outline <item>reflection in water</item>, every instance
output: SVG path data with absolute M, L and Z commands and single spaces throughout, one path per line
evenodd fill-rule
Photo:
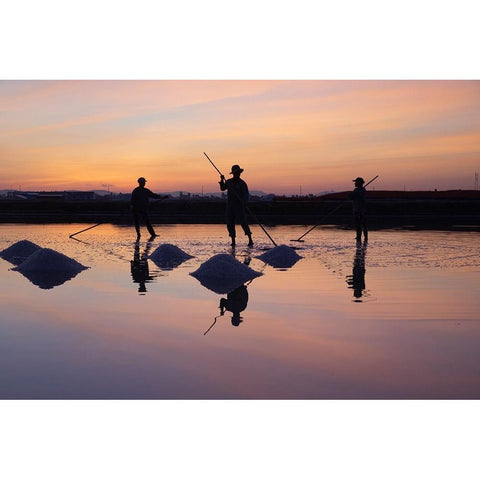
M 135 244 L 133 260 L 130 261 L 131 268 L 131 272 L 133 283 L 139 284 L 138 291 L 141 294 L 145 294 L 147 291 L 146 287 L 146 283 L 150 283 L 155 280 L 156 275 L 150 275 L 148 262 L 148 258 L 150 250 L 152 246 L 152 242 L 148 240 L 144 250 L 140 255 L 140 243 L 138 239 Z
M 369 284 L 356 304 L 353 288 L 345 290 L 356 252 L 351 230 L 315 229 L 301 251 L 304 259 L 286 272 L 265 266 L 264 275 L 247 286 L 249 297 L 240 328 L 232 326 L 230 310 L 221 315 L 220 300 L 247 281 L 216 295 L 188 274 L 216 251 L 225 251 L 222 225 L 165 225 L 166 235 L 196 258 L 189 261 L 190 268 L 179 268 L 157 285 L 164 273 L 148 258 L 150 275 L 157 275 L 153 283 L 145 284 L 149 294 L 139 295 L 128 270 L 135 250 L 130 227 L 104 226 L 83 237 L 90 245 L 68 240 L 69 234 L 83 225 L 1 225 L 0 250 L 26 237 L 40 245 L 55 248 L 91 268 L 60 287 L 45 291 L 33 285 L 7 262 L 0 259 L 0 359 L 3 364 L 0 397 L 12 399 L 253 399 L 361 399 L 480 398 L 479 247 L 478 232 L 377 231 L 374 242 L 368 244 L 363 268 L 369 267 Z M 264 263 L 255 258 L 261 243 L 252 251 L 237 248 L 236 257 L 242 263 L 247 253 L 252 256 L 250 267 L 260 271 Z M 293 238 L 293 226 L 278 226 L 272 233 L 279 242 Z M 148 237 L 141 239 L 137 259 L 141 260 Z M 217 324 L 202 338 L 216 316 Z M 379 298 L 370 304 L 372 290 Z M 305 228 L 295 227 L 299 237 Z M 153 241 L 151 255 L 159 241 Z
M 42 289 L 47 290 L 60 286 L 76 277 L 80 272 L 74 271 L 42 271 L 30 271 L 20 272 L 23 276 L 27 278 L 31 283 L 37 286 Z
M 365 261 L 367 246 L 366 240 L 363 244 L 361 242 L 357 242 L 356 252 L 355 253 L 353 265 L 352 275 L 347 275 L 346 280 L 349 289 L 353 289 L 353 295 L 355 298 L 354 302 L 362 302 L 362 296 L 364 296 L 364 292 L 366 287 L 365 282 Z
M 248 302 L 248 294 L 247 285 L 252 282 L 248 282 L 248 283 L 240 286 L 227 294 L 227 298 L 221 298 L 219 306 L 220 310 L 220 315 L 216 316 L 213 323 L 203 335 L 207 334 L 214 325 L 219 317 L 224 316 L 225 311 L 229 311 L 233 314 L 231 318 L 231 322 L 233 326 L 239 326 L 243 322 L 243 318 L 239 314 L 246 309 Z
M 242 285 L 231 292 L 227 294 L 227 298 L 221 298 L 219 307 L 221 315 L 224 315 L 225 311 L 229 311 L 233 314 L 231 320 L 233 326 L 239 326 L 242 321 L 243 321 L 240 313 L 246 309 L 248 302 L 248 293 L 246 285 Z

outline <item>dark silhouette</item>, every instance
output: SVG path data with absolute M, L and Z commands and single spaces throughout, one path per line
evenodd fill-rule
M 140 243 L 138 239 L 135 243 L 134 255 L 133 260 L 130 261 L 131 267 L 131 273 L 133 282 L 139 284 L 138 292 L 142 294 L 147 293 L 146 287 L 146 283 L 150 283 L 154 280 L 155 276 L 150 275 L 148 261 L 149 252 L 152 245 L 150 241 L 147 242 L 145 249 L 141 255 L 140 252 Z
M 365 266 L 365 260 L 367 243 L 362 244 L 357 242 L 357 246 L 354 258 L 352 273 L 352 275 L 347 275 L 346 280 L 349 289 L 353 289 L 353 295 L 355 298 L 354 302 L 362 302 L 361 299 L 364 293 L 366 287 L 365 282 L 365 275 L 366 271 Z
M 63 254 L 49 248 L 38 248 L 22 262 L 11 270 L 19 272 L 31 282 L 42 289 L 50 289 L 59 286 L 72 279 L 85 269 L 90 268 L 81 264 L 72 258 L 70 258 Z
M 246 219 L 245 212 L 249 196 L 249 191 L 246 182 L 239 177 L 244 170 L 237 165 L 233 165 L 230 174 L 233 175 L 233 178 L 226 180 L 222 174 L 219 184 L 222 191 L 228 190 L 227 201 L 227 227 L 231 241 L 232 248 L 236 243 L 236 235 L 235 222 L 239 223 L 242 227 L 245 234 L 249 238 L 248 246 L 253 246 L 253 242 L 250 229 Z
M 160 199 L 167 198 L 168 196 L 157 195 L 147 188 L 145 188 L 146 179 L 143 176 L 137 179 L 139 186 L 132 191 L 131 197 L 130 208 L 134 217 L 135 227 L 137 234 L 137 240 L 141 237 L 140 230 L 140 220 L 143 220 L 147 229 L 150 234 L 152 239 L 157 236 L 149 220 L 148 212 L 149 198 Z
M 229 293 L 227 294 L 227 298 L 221 298 L 219 306 L 220 310 L 220 314 L 214 318 L 214 323 L 204 332 L 204 336 L 209 332 L 216 323 L 218 318 L 225 315 L 225 311 L 229 311 L 233 314 L 231 318 L 231 322 L 233 326 L 239 326 L 243 322 L 243 318 L 239 314 L 246 309 L 248 302 L 248 298 L 247 283 L 238 287 Z
M 233 314 L 231 320 L 232 326 L 239 326 L 243 320 L 240 313 L 246 309 L 248 302 L 248 293 L 246 285 L 242 285 L 231 292 L 227 294 L 227 298 L 222 298 L 219 305 L 220 311 L 220 315 L 224 315 L 225 311 L 229 311 Z
M 364 181 L 362 177 L 358 177 L 352 182 L 355 182 L 355 187 L 353 191 L 350 195 L 353 205 L 353 211 L 355 219 L 356 238 L 357 242 L 361 241 L 362 231 L 366 242 L 368 239 L 368 232 L 366 220 L 366 190 L 364 186 Z
M 9 247 L 5 249 L 0 252 L 0 257 L 9 262 L 15 265 L 20 265 L 24 261 L 31 255 L 41 248 L 41 247 L 34 243 L 27 240 L 22 240 L 13 244 Z

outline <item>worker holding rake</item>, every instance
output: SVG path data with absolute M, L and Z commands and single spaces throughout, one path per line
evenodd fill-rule
M 219 184 L 222 191 L 227 190 L 227 227 L 231 241 L 232 247 L 235 247 L 236 241 L 235 242 L 236 234 L 235 223 L 238 222 L 242 227 L 245 234 L 249 238 L 248 246 L 253 246 L 252 235 L 247 221 L 245 212 L 249 196 L 249 191 L 246 182 L 239 177 L 244 170 L 238 165 L 233 165 L 230 172 L 233 178 L 226 180 L 222 174 Z
M 356 239 L 357 243 L 361 241 L 362 233 L 363 232 L 365 242 L 368 240 L 368 232 L 366 220 L 366 190 L 364 186 L 365 181 L 360 177 L 358 177 L 353 181 L 355 185 L 354 191 L 350 193 L 350 197 L 352 201 L 353 207 L 353 211 L 355 219 Z
M 137 179 L 139 186 L 132 191 L 130 209 L 133 214 L 136 232 L 137 232 L 137 240 L 141 237 L 140 228 L 140 220 L 143 220 L 147 229 L 151 236 L 150 239 L 153 240 L 157 235 L 150 222 L 148 214 L 148 210 L 149 198 L 160 199 L 168 198 L 168 196 L 164 196 L 153 193 L 152 191 L 145 187 L 146 180 L 143 176 Z

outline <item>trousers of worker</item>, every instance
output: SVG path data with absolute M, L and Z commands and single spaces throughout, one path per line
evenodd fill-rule
M 361 237 L 362 231 L 366 239 L 368 236 L 368 230 L 366 221 L 366 217 L 365 213 L 361 212 L 357 212 L 356 214 L 355 212 L 355 226 L 357 238 L 358 239 Z
M 143 221 L 148 231 L 152 236 L 156 234 L 150 222 L 148 214 L 146 211 L 139 211 L 137 210 L 133 212 L 133 213 L 135 228 L 137 233 L 140 237 L 140 220 L 144 220 Z
M 230 237 L 235 238 L 236 236 L 236 230 L 235 225 L 236 223 L 240 224 L 246 236 L 247 235 L 251 235 L 251 231 L 247 222 L 244 208 L 238 206 L 232 205 L 228 205 L 227 210 L 227 227 Z

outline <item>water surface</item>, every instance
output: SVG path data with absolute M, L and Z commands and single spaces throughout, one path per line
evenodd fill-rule
M 290 242 L 307 231 L 304 226 L 280 226 L 267 229 L 277 243 L 295 246 L 303 258 L 290 268 L 276 269 L 255 258 L 273 246 L 260 229 L 254 225 L 255 248 L 247 249 L 245 240 L 239 237 L 235 257 L 263 274 L 230 295 L 214 293 L 188 274 L 217 253 L 232 253 L 223 225 L 172 225 L 156 227 L 160 236 L 148 243 L 146 234 L 137 245 L 133 228 L 104 224 L 70 239 L 68 235 L 90 225 L 1 225 L 0 251 L 22 238 L 58 251 L 90 267 L 64 283 L 50 288 L 41 288 L 0 259 L 0 362 L 0 398 L 306 399 L 437 398 L 480 398 L 480 244 L 478 233 L 430 231 L 372 231 L 370 243 L 357 245 L 352 231 L 321 227 L 311 232 L 304 243 Z M 162 243 L 172 243 L 194 257 L 176 266 L 162 268 L 146 258 Z

